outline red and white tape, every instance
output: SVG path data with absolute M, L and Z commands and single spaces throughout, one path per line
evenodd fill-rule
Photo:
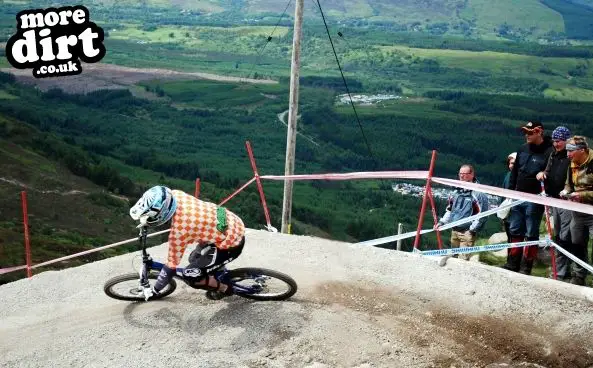
M 523 200 L 547 206 L 561 208 L 593 215 L 593 206 L 588 204 L 581 203 L 534 194 L 515 191 L 476 183 L 437 177 L 432 177 L 433 182 L 450 186 L 474 190 L 495 195 L 501 197 Z
M 428 171 L 380 171 L 378 172 L 364 172 L 342 173 L 311 174 L 301 175 L 266 175 L 260 176 L 261 179 L 274 180 L 284 180 L 288 179 L 293 180 L 343 180 L 366 179 L 427 179 L 428 175 Z
M 59 258 L 36 264 L 31 266 L 31 270 L 32 269 L 49 265 L 55 263 L 78 257 L 100 251 L 121 245 L 133 242 L 138 240 L 138 238 L 134 238 L 96 248 Z M 18 266 L 5 268 L 0 268 L 0 274 L 8 273 L 24 269 L 27 269 L 27 265 Z M 166 229 L 158 232 L 147 235 L 147 237 L 153 237 L 170 231 L 170 229 Z

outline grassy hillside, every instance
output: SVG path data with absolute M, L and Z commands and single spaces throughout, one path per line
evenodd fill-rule
M 577 39 L 591 39 L 591 35 L 593 34 L 593 4 L 591 1 L 581 0 L 576 1 L 556 0 L 542 0 L 542 4 L 544 4 L 550 8 L 561 14 L 564 21 L 564 26 L 567 37 Z
M 437 0 L 428 2 L 385 0 L 374 1 L 366 0 L 351 0 L 339 1 L 331 0 L 322 2 L 325 15 L 332 21 L 338 20 L 353 25 L 367 24 L 386 25 L 400 29 L 438 34 L 446 33 L 477 36 L 489 39 L 504 38 L 527 38 L 532 39 L 553 34 L 565 34 L 571 38 L 592 38 L 593 34 L 587 14 L 589 4 L 566 0 L 548 0 L 544 1 L 532 0 L 501 0 L 494 3 L 483 0 Z M 191 11 L 195 14 L 209 15 L 217 19 L 231 18 L 237 21 L 267 20 L 273 14 L 283 13 L 288 2 L 251 0 L 236 2 L 221 1 L 149 0 L 142 3 L 144 7 L 159 8 L 171 7 L 181 10 Z M 135 6 L 137 2 L 129 1 L 94 0 L 90 3 L 106 7 L 121 6 Z M 319 12 L 315 2 L 305 2 L 305 15 L 319 17 Z M 295 6 L 289 6 L 287 13 L 291 17 Z
M 227 84 L 206 82 L 194 84 L 174 82 L 158 86 L 178 105 L 184 105 L 183 110 L 133 99 L 118 91 L 96 93 L 88 98 L 65 95 L 54 91 L 44 94 L 16 84 L 10 78 L 0 88 L 8 98 L 1 100 L 0 136 L 2 140 L 2 170 L 5 180 L 0 180 L 4 201 L 0 221 L 3 225 L 2 265 L 10 266 L 23 263 L 22 224 L 18 196 L 21 189 L 28 186 L 35 263 L 110 242 L 135 237 L 135 231 L 127 215 L 129 202 L 118 197 L 133 201 L 145 187 L 159 183 L 193 192 L 193 181 L 198 175 L 203 180 L 201 198 L 219 202 L 252 176 L 243 141 L 251 138 L 261 173 L 282 173 L 285 130 L 273 112 L 266 112 L 265 107 L 282 111 L 278 102 L 265 96 L 263 102 L 271 102 L 270 106 L 260 105 L 246 98 L 254 93 L 253 89 L 235 86 L 234 111 L 225 111 L 225 106 L 214 103 L 225 96 L 212 96 L 212 104 L 204 106 L 200 91 L 213 90 L 230 91 Z M 293 208 L 293 232 L 346 240 L 367 239 L 377 233 L 388 234 L 395 232 L 394 217 L 412 227 L 419 204 L 417 199 L 391 195 L 390 187 L 380 188 L 378 182 L 330 183 L 296 183 Z M 241 215 L 249 227 L 260 228 L 265 221 L 256 190 L 253 185 L 227 206 Z M 279 227 L 283 182 L 265 182 L 264 186 L 274 227 Z M 301 145 L 297 151 L 299 156 L 298 172 L 316 172 L 324 170 L 319 159 L 312 160 L 310 148 Z M 337 148 L 330 143 L 313 154 L 324 153 L 330 162 Z M 88 257 L 104 257 L 131 249 L 133 245 Z M 114 138 L 114 129 L 122 129 L 124 139 Z M 273 96 L 274 90 L 267 90 L 266 96 Z M 123 111 L 131 120 L 121 118 Z M 156 88 L 154 84 L 146 84 L 146 88 Z M 111 188 L 109 192 L 95 184 Z M 162 145 L 165 136 L 170 143 Z M 134 183 L 132 187 L 125 181 L 129 179 Z M 270 113 L 269 119 L 259 119 Z M 314 99 L 305 95 L 304 101 Z M 252 108 L 255 116 L 247 113 Z
M 133 226 L 127 215 L 128 201 L 125 197 L 118 196 L 84 178 L 75 175 L 64 165 L 48 157 L 35 149 L 34 141 L 42 134 L 34 128 L 18 120 L 0 115 L 0 218 L 0 266 L 4 267 L 25 264 L 21 198 L 21 190 L 27 193 L 32 256 L 32 262 L 38 263 L 113 242 L 135 237 Z M 80 264 L 92 260 L 101 259 L 136 247 L 132 244 L 93 254 L 85 257 L 63 262 L 45 267 L 51 269 Z M 0 283 L 23 277 L 24 271 L 0 276 Z
M 527 77 L 533 80 L 540 80 L 548 85 L 543 91 L 544 95 L 560 99 L 590 101 L 593 91 L 593 69 L 590 69 L 593 59 L 586 59 L 551 57 L 543 57 L 486 51 L 477 52 L 460 50 L 424 49 L 399 46 L 383 46 L 378 49 L 391 60 L 398 58 L 403 61 L 413 62 L 418 59 L 436 61 L 432 68 L 440 68 L 461 69 L 476 73 L 486 73 L 492 76 L 523 79 Z M 493 85 L 483 89 L 492 91 L 497 86 Z M 430 86 L 424 82 L 420 88 Z
M 574 39 L 593 39 L 592 10 L 590 2 L 565 0 L 501 0 L 494 2 L 483 0 L 438 0 L 421 2 L 417 1 L 379 0 L 331 0 L 321 2 L 325 15 L 332 24 L 338 22 L 347 27 L 381 27 L 394 30 L 426 33 L 433 35 L 458 35 L 490 39 L 535 40 L 541 39 L 554 40 L 559 36 Z M 237 25 L 241 24 L 254 25 L 265 24 L 274 25 L 286 8 L 288 1 L 258 0 L 233 1 L 221 0 L 147 0 L 140 2 L 128 0 L 117 1 L 109 0 L 89 0 L 81 2 L 90 8 L 91 14 L 105 22 L 116 23 L 133 19 L 140 22 L 154 16 L 172 24 L 186 24 L 200 22 L 204 24 L 222 22 Z M 4 2 L 3 7 L 12 15 L 11 9 L 29 7 L 34 3 L 35 7 L 49 7 L 57 4 L 72 5 L 64 0 L 55 1 L 45 0 L 33 2 L 25 0 Z M 315 2 L 304 1 L 306 22 L 320 23 L 320 12 Z M 294 12 L 294 3 L 286 10 L 285 19 L 290 19 Z M 121 15 L 130 12 L 135 13 L 126 20 Z M 168 34 L 162 34 L 165 41 Z
M 44 225 L 35 233 L 39 257 L 49 257 L 132 236 L 126 214 L 128 204 L 113 195 L 133 199 L 147 186 L 162 183 L 192 192 L 195 177 L 203 179 L 202 198 L 218 202 L 253 175 L 243 146 L 247 139 L 253 143 L 260 173 L 279 174 L 283 172 L 287 127 L 277 119 L 287 108 L 292 29 L 290 13 L 279 26 L 275 26 L 286 4 L 269 1 L 159 1 L 141 2 L 87 1 L 92 15 L 107 32 L 105 62 L 119 65 L 209 72 L 253 78 L 272 77 L 280 82 L 275 85 L 153 79 L 130 87 L 134 91 L 99 91 L 83 96 L 52 90 L 44 94 L 0 73 L 0 161 L 3 166 L 0 184 L 7 201 L 0 215 L 6 256 L 0 255 L 0 263 L 20 264 L 18 189 L 29 185 L 33 203 L 44 203 L 36 215 Z M 346 92 L 327 35 L 309 1 L 302 53 L 299 133 L 296 156 L 296 173 L 426 169 L 431 149 L 439 150 L 436 175 L 455 177 L 460 161 L 475 164 L 482 183 L 498 185 L 505 173 L 503 158 L 524 141 L 516 128 L 527 119 L 542 119 L 549 130 L 560 124 L 569 126 L 573 132 L 593 136 L 593 102 L 592 47 L 561 45 L 568 11 L 553 11 L 538 1 L 502 1 L 495 6 L 479 1 L 395 2 L 391 1 L 324 1 L 336 50 L 352 93 L 396 93 L 403 98 L 368 106 L 357 106 L 357 116 L 351 106 L 336 104 L 337 96 Z M 416 228 L 419 199 L 392 194 L 389 181 L 321 182 L 295 184 L 293 204 L 293 232 L 353 241 L 394 234 L 398 221 L 409 229 Z M 259 228 L 264 220 L 255 186 L 250 188 L 228 206 L 243 216 L 248 226 Z M 283 182 L 265 182 L 265 189 L 274 227 L 280 225 Z M 14 31 L 14 14 L 32 3 L 0 3 L 0 34 L 4 40 Z M 520 42 L 542 36 L 557 46 Z M 135 98 L 140 92 L 157 98 L 150 100 Z M 45 7 L 55 2 L 43 0 L 34 6 Z M 489 232 L 499 230 L 495 221 L 489 223 Z M 423 244 L 434 248 L 433 237 Z M 535 18 L 543 20 L 533 28 Z M 2 56 L 0 66 L 8 65 Z

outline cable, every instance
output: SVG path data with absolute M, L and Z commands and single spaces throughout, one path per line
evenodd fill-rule
M 358 124 L 360 130 L 368 150 L 371 157 L 374 161 L 376 166 L 378 166 L 377 160 L 374 156 L 368 141 L 365 134 L 354 104 L 341 66 L 336 52 L 326 20 L 323 11 L 319 2 L 319 0 L 315 0 L 317 1 L 317 5 L 320 11 L 326 30 L 333 52 L 345 86 L 348 95 Z
M 261 48 L 258 52 L 258 54 L 256 60 L 251 69 L 247 75 L 249 79 L 249 77 L 253 71 L 256 66 L 257 66 L 262 53 L 267 45 L 272 39 L 272 36 L 276 30 L 285 14 L 292 0 L 289 0 L 282 14 L 279 19 L 274 28 L 268 37 L 266 42 Z M 257 85 L 255 85 L 256 87 L 257 89 Z

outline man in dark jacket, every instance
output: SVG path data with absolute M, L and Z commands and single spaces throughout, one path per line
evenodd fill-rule
M 537 194 L 541 193 L 541 187 L 536 175 L 545 169 L 549 157 L 554 149 L 552 143 L 551 137 L 544 135 L 544 128 L 542 123 L 538 121 L 530 121 L 521 128 L 526 138 L 526 143 L 517 150 L 517 157 L 511 175 L 509 189 L 528 193 Z M 509 230 L 512 243 L 535 240 L 539 240 L 539 228 L 544 210 L 544 206 L 530 202 L 525 202 L 511 208 L 509 216 Z M 522 248 L 509 248 L 507 262 L 503 267 L 510 270 L 530 275 L 533 263 L 537 255 L 538 247 L 536 245 Z
M 555 198 L 560 198 L 559 194 L 564 188 L 570 161 L 567 154 L 566 147 L 566 141 L 571 137 L 571 133 L 569 129 L 563 126 L 559 126 L 553 131 L 552 136 L 554 150 L 551 154 L 546 167 L 544 171 L 537 174 L 537 180 L 544 181 L 545 187 L 545 191 L 548 196 Z M 570 229 L 570 225 L 572 218 L 572 211 L 560 208 L 552 207 L 551 212 L 553 218 L 554 236 L 554 241 L 568 251 L 574 254 L 571 238 Z M 556 250 L 556 254 L 557 276 L 558 280 L 568 281 L 570 277 L 569 267 L 571 262 L 563 253 Z

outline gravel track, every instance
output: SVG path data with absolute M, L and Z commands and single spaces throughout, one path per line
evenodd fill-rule
M 444 267 L 439 267 L 435 259 L 418 255 L 303 236 L 293 236 L 248 229 L 245 251 L 230 267 L 250 266 L 271 268 L 291 275 L 299 285 L 299 291 L 287 302 L 254 302 L 234 296 L 220 301 L 210 301 L 199 291 L 181 284 L 171 296 L 159 301 L 132 303 L 110 299 L 101 290 L 105 281 L 114 276 L 133 271 L 132 262 L 139 264 L 137 252 L 58 271 L 43 272 L 33 277 L 0 286 L 0 354 L 2 367 L 130 367 L 176 365 L 198 367 L 501 367 L 593 367 L 593 290 L 550 280 L 526 276 L 481 264 L 450 259 Z M 167 254 L 165 244 L 148 249 L 159 260 Z

